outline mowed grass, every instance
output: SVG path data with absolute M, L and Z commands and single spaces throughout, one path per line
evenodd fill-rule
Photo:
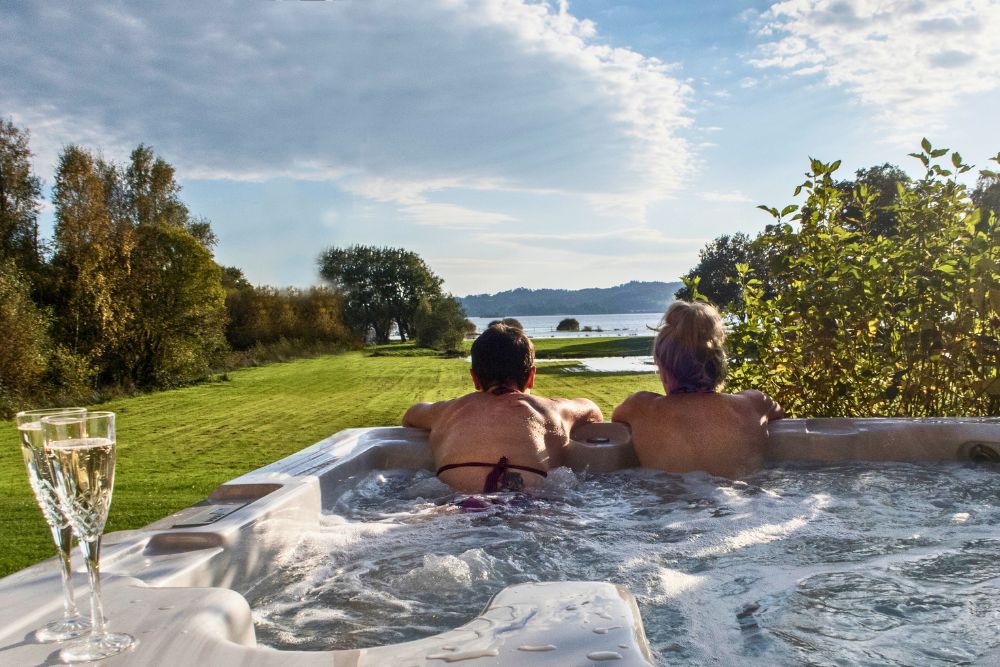
M 560 359 L 614 357 L 643 356 L 652 354 L 653 337 L 635 336 L 631 337 L 571 339 L 537 339 L 533 340 L 537 359 Z
M 463 359 L 420 356 L 372 356 L 363 352 L 352 352 L 230 372 L 227 380 L 118 400 L 89 408 L 118 412 L 118 460 L 114 495 L 107 531 L 134 529 L 204 499 L 215 487 L 239 475 L 286 456 L 345 428 L 399 424 L 404 410 L 414 402 L 449 399 L 472 390 L 468 363 Z M 13 421 L 0 422 L 0 572 L 0 577 L 55 554 L 51 538 L 28 485 Z M 614 406 L 635 391 L 660 389 L 656 375 L 568 373 L 549 368 L 537 377 L 534 393 L 546 396 L 587 397 L 597 402 L 608 419 Z M 546 340 L 535 341 L 553 352 L 606 340 Z M 574 353 L 568 356 L 603 356 Z
M 653 336 L 633 336 L 629 337 L 563 338 L 533 339 L 537 359 L 562 359 L 608 357 L 644 356 L 652 354 Z M 406 357 L 441 357 L 440 353 L 424 348 L 419 348 L 413 342 L 378 345 L 371 348 L 373 356 Z M 463 346 L 463 354 L 468 355 L 471 349 L 471 341 L 466 341 Z

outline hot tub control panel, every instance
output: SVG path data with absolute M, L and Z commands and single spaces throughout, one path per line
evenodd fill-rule
M 217 521 L 229 515 L 250 503 L 243 501 L 241 502 L 215 503 L 206 507 L 200 511 L 180 521 L 173 524 L 172 528 L 193 527 L 208 525 Z

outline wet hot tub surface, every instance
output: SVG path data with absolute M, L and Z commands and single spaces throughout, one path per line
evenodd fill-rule
M 1000 610 L 1000 467 L 965 464 L 865 464 L 816 467 L 788 466 L 763 471 L 743 483 L 696 474 L 682 476 L 638 470 L 584 477 L 561 468 L 538 493 L 477 513 L 463 512 L 453 504 L 454 494 L 425 471 L 378 471 L 362 476 L 340 494 L 317 530 L 304 533 L 281 556 L 273 574 L 246 594 L 253 608 L 259 642 L 278 648 L 321 649 L 365 647 L 420 638 L 458 626 L 479 613 L 494 593 L 516 582 L 564 580 L 604 580 L 627 585 L 638 599 L 647 635 L 660 663 L 695 665 L 737 659 L 750 664 L 954 664 L 972 661 L 1000 645 L 995 629 Z

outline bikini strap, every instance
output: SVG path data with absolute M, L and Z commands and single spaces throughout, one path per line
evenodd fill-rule
M 481 462 L 470 462 L 444 465 L 437 469 L 436 476 L 448 470 L 464 467 L 484 467 L 493 468 L 485 479 L 483 492 L 493 492 L 505 487 L 507 483 L 508 470 L 513 469 L 528 472 L 547 478 L 547 472 L 533 467 L 510 464 L 507 457 L 502 457 L 496 464 Z

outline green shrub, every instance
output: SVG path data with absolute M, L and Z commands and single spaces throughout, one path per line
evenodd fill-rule
M 888 238 L 875 230 L 878 194 L 863 184 L 848 193 L 837 189 L 832 177 L 839 164 L 812 160 L 806 181 L 794 191 L 807 194 L 802 209 L 792 204 L 781 210 L 765 207 L 777 220 L 758 238 L 771 262 L 768 277 L 778 289 L 774 299 L 766 299 L 762 284 L 745 263 L 738 267 L 745 305 L 727 313 L 733 325 L 730 336 L 730 386 L 735 389 L 755 387 L 771 394 L 794 416 L 896 416 L 991 415 L 1000 414 L 1000 225 L 992 210 L 985 216 L 954 176 L 971 170 L 958 153 L 934 148 L 924 139 L 921 152 L 913 154 L 927 169 L 922 179 L 898 186 L 894 201 L 896 233 Z M 796 227 L 784 220 L 795 211 Z
M 446 296 L 431 300 L 426 298 L 422 300 L 414 319 L 415 340 L 418 346 L 449 352 L 461 351 L 466 332 L 466 317 L 461 305 L 454 298 Z
M 578 320 L 574 318 L 565 318 L 559 322 L 556 328 L 557 331 L 572 331 L 570 332 L 580 331 L 580 324 Z

